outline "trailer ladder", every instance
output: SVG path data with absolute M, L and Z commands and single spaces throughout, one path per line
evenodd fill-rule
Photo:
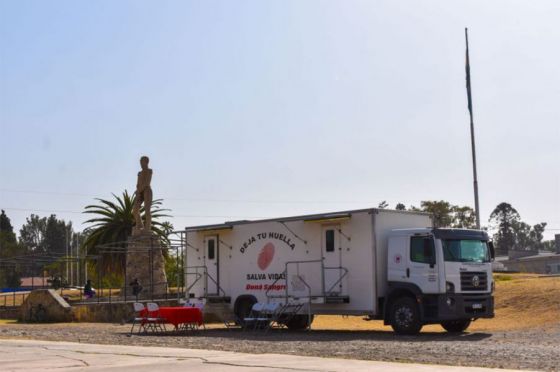
M 277 278 L 265 293 L 268 300 L 275 299 L 283 299 L 286 304 L 290 299 L 295 300 L 305 300 L 311 304 L 313 303 L 318 304 L 326 304 L 349 303 L 350 299 L 349 296 L 342 293 L 342 281 L 348 274 L 349 270 L 346 268 L 341 266 L 335 267 L 325 267 L 322 259 L 318 260 L 290 261 L 285 263 L 285 269 L 282 275 Z M 312 290 L 308 283 L 299 274 L 299 264 L 308 264 L 311 263 L 317 263 L 321 265 L 321 293 L 312 293 Z M 294 276 L 304 285 L 308 292 L 306 296 L 294 296 L 289 293 L 288 278 L 288 268 L 292 265 L 296 265 L 298 274 Z M 329 288 L 325 290 L 325 270 L 339 270 L 341 273 L 339 278 Z M 269 293 L 279 280 L 285 280 L 285 293 L 281 295 L 274 295 Z M 338 287 L 339 291 L 334 290 Z
M 203 295 L 198 297 L 201 298 L 206 299 L 207 303 L 231 303 L 231 297 L 226 295 L 226 293 L 223 289 L 217 282 L 208 272 L 206 266 L 187 266 L 185 274 L 187 279 L 186 282 L 188 283 L 188 276 L 194 276 L 193 282 L 187 287 L 185 292 L 188 298 L 190 295 L 190 290 L 203 278 Z M 218 290 L 218 294 L 208 294 L 208 282 L 209 280 L 215 284 Z

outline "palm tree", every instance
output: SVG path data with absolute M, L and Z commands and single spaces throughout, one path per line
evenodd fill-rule
M 124 248 L 128 237 L 131 235 L 134 224 L 133 208 L 136 197 L 135 193 L 131 195 L 125 190 L 121 198 L 114 194 L 116 202 L 97 198 L 100 203 L 99 205 L 87 205 L 83 213 L 93 214 L 95 217 L 88 220 L 85 223 L 93 224 L 86 229 L 87 237 L 84 242 L 84 246 L 88 255 L 101 255 L 104 269 L 115 273 L 122 274 L 126 261 L 126 257 L 123 251 L 118 253 L 118 249 L 113 249 L 109 252 L 103 252 L 102 246 L 110 246 L 116 248 L 120 247 Z M 169 216 L 163 213 L 169 209 L 161 209 L 162 199 L 157 199 L 152 202 L 151 213 L 152 211 L 152 220 L 151 231 L 165 243 L 167 243 L 167 222 L 158 222 L 158 218 Z M 144 208 L 142 207 L 140 212 L 144 220 Z

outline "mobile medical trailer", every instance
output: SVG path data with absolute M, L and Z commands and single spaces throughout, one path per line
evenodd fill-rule
M 472 319 L 493 316 L 491 249 L 485 232 L 473 230 L 434 229 L 430 215 L 426 213 L 380 209 L 364 209 L 348 211 L 253 221 L 234 221 L 216 225 L 186 227 L 185 272 L 186 294 L 189 301 L 203 301 L 209 312 L 216 303 L 234 313 L 240 321 L 246 317 L 255 303 L 278 302 L 305 302 L 300 315 L 291 318 L 286 324 L 290 329 L 308 328 L 315 314 L 364 315 L 371 319 L 382 319 L 400 333 L 417 333 L 423 324 L 440 323 L 449 331 L 461 331 L 467 328 Z

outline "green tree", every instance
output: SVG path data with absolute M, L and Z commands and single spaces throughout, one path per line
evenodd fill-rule
M 384 200 L 385 201 L 383 201 L 378 204 L 378 208 L 381 209 L 385 209 L 387 208 L 389 204 Z
M 16 243 L 16 238 L 15 234 L 13 230 L 13 226 L 11 225 L 11 221 L 7 215 L 6 215 L 4 210 L 1 210 L 0 219 L 0 237 L 2 240 L 2 242 L 9 243 Z M 0 253 L 1 251 L 1 246 L 0 248 Z
M 398 210 L 402 210 L 402 211 L 406 210 L 406 206 L 402 203 L 401 204 L 400 202 L 396 204 L 395 209 Z
M 3 209 L 0 214 L 0 259 L 6 259 L 23 254 L 22 246 L 18 244 L 11 222 L 8 216 L 6 215 Z M 19 287 L 21 282 L 22 270 L 19 266 L 5 261 L 5 265 L 0 265 L 0 287 Z
M 24 245 L 29 252 L 36 253 L 46 253 L 46 250 L 43 244 L 44 240 L 44 236 L 46 231 L 46 225 L 47 219 L 44 217 L 42 218 L 32 213 L 30 217 L 26 218 L 26 222 L 20 230 L 20 243 Z
M 535 249 L 544 249 L 544 246 L 542 241 L 544 236 L 543 236 L 547 223 L 545 222 L 541 222 L 541 223 L 534 225 L 530 233 L 530 237 L 532 242 Z
M 494 241 L 498 251 L 502 254 L 506 253 L 509 249 L 513 249 L 516 244 L 516 232 L 514 228 L 517 227 L 518 232 L 524 227 L 517 224 L 520 222 L 520 216 L 516 209 L 512 207 L 509 203 L 502 202 L 493 210 L 488 221 L 498 230 L 494 236 Z
M 542 242 L 542 249 L 546 251 L 555 252 L 556 250 L 555 240 L 548 240 Z
M 134 224 L 133 208 L 136 196 L 135 194 L 131 195 L 125 190 L 120 198 L 113 194 L 115 201 L 100 199 L 95 199 L 101 203 L 98 205 L 89 205 L 85 207 L 84 213 L 95 215 L 84 223 L 92 224 L 87 229 L 87 237 L 83 244 L 88 255 L 103 255 L 102 259 L 104 271 L 113 271 L 119 274 L 123 273 L 126 262 L 126 258 L 124 253 L 105 253 L 100 250 L 100 245 L 110 244 L 114 246 L 126 247 L 125 242 L 131 234 Z M 157 199 L 152 202 L 152 224 L 151 229 L 153 233 L 160 238 L 165 245 L 168 244 L 165 225 L 157 220 L 168 215 L 162 213 L 167 209 L 161 209 L 162 199 Z M 142 207 L 140 212 L 144 220 L 144 208 Z
M 451 209 L 452 215 L 453 220 L 450 227 L 457 228 L 461 228 L 472 229 L 476 228 L 476 218 L 474 210 L 468 206 L 462 206 L 462 207 L 454 205 Z
M 453 208 L 451 204 L 446 201 L 441 200 L 439 201 L 421 201 L 421 210 L 428 213 L 432 214 L 435 227 L 446 227 L 450 226 L 453 220 L 452 214 Z

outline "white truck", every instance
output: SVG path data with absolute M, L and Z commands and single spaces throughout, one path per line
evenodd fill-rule
M 291 329 L 301 329 L 309 327 L 315 314 L 346 315 L 363 315 L 370 319 L 379 319 L 392 326 L 395 332 L 403 334 L 417 334 L 424 324 L 440 324 L 449 332 L 460 332 L 466 329 L 472 320 L 494 317 L 493 294 L 494 285 L 491 266 L 493 249 L 486 232 L 475 230 L 433 228 L 430 215 L 424 213 L 381 209 L 364 209 L 348 211 L 253 221 L 236 221 L 213 225 L 187 227 L 185 231 L 186 247 L 184 252 L 187 300 L 202 301 L 208 306 L 220 303 L 236 315 L 241 322 L 256 302 L 304 302 L 300 315 L 291 317 L 286 325 Z

